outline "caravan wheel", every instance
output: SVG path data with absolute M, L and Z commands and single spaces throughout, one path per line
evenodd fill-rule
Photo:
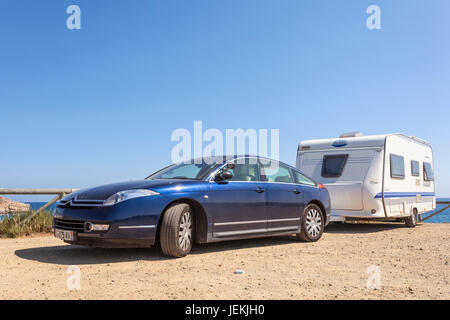
M 417 221 L 418 213 L 416 207 L 415 209 L 414 207 L 413 212 L 408 218 L 405 218 L 405 223 L 407 227 L 412 228 L 416 227 L 417 223 Z

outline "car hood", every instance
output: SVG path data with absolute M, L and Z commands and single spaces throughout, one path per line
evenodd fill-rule
M 163 179 L 159 180 L 143 180 L 122 182 L 109 184 L 96 187 L 92 188 L 84 189 L 77 191 L 65 197 L 63 200 L 69 200 L 75 198 L 78 200 L 105 200 L 114 194 L 121 191 L 137 189 L 150 189 L 154 190 L 158 188 L 176 184 L 185 184 L 200 183 L 201 181 L 194 180 L 174 179 Z

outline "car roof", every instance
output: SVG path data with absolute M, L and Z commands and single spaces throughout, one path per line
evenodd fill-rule
M 189 161 L 189 162 L 194 163 L 213 163 L 222 164 L 236 159 L 245 158 L 255 158 L 259 160 L 262 159 L 264 160 L 275 161 L 291 168 L 297 171 L 299 171 L 298 169 L 294 167 L 279 160 L 261 156 L 249 155 L 223 155 L 219 156 L 215 156 L 199 158 L 194 158 Z

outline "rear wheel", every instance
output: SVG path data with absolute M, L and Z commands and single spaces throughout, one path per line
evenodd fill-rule
M 415 209 L 414 207 L 413 212 L 409 217 L 405 218 L 405 225 L 410 228 L 413 228 L 417 226 L 418 217 L 418 213 L 416 207 Z
M 313 242 L 318 241 L 321 237 L 323 233 L 324 227 L 324 220 L 322 211 L 319 206 L 313 204 L 309 204 L 305 209 L 302 216 L 301 228 L 301 232 L 295 235 L 298 239 L 309 242 Z
M 179 204 L 176 204 L 170 207 L 165 211 L 161 225 L 160 238 L 161 248 L 164 255 L 172 257 L 184 257 L 190 252 L 192 248 L 194 232 L 193 233 L 194 225 L 194 218 L 192 209 L 188 204 L 183 203 Z

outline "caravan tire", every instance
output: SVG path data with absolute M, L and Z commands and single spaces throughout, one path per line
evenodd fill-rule
M 407 227 L 412 228 L 416 227 L 417 225 L 417 217 L 418 219 L 417 208 L 416 210 L 414 207 L 413 212 L 409 217 L 405 218 L 405 223 Z
M 301 232 L 295 235 L 297 238 L 303 241 L 309 242 L 313 242 L 318 241 L 321 237 L 323 233 L 324 227 L 324 217 L 322 211 L 318 205 L 314 204 L 309 204 L 305 209 L 302 216 L 301 227 Z

